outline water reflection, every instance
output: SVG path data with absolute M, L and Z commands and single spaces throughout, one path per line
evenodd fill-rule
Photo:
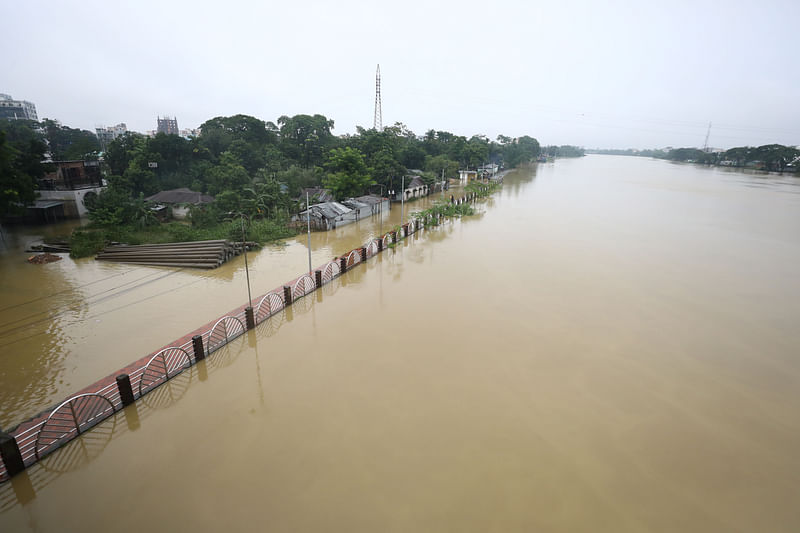
M 252 331 L 233 340 L 204 359 L 147 393 L 138 401 L 124 408 L 45 457 L 23 472 L 0 486 L 0 514 L 18 505 L 25 505 L 36 498 L 36 494 L 61 475 L 83 469 L 100 456 L 113 440 L 127 433 L 139 430 L 145 420 L 156 411 L 172 407 L 183 399 L 196 376 L 201 381 L 208 379 L 208 373 L 231 365 L 247 348 L 256 345 L 256 332 Z
M 242 351 L 206 362 L 212 372 L 201 385 L 195 381 L 169 409 L 140 408 L 137 431 L 118 426 L 110 446 L 74 472 L 52 475 L 48 484 L 37 482 L 41 467 L 29 470 L 34 503 L 26 505 L 11 492 L 12 505 L 0 519 L 13 530 L 105 530 L 121 511 L 146 508 L 160 528 L 206 530 L 262 528 L 282 531 L 379 530 L 389 523 L 398 530 L 598 531 L 797 531 L 800 523 L 794 504 L 799 488 L 800 398 L 796 324 L 800 317 L 800 290 L 794 282 L 799 257 L 797 196 L 777 189 L 748 189 L 715 172 L 656 161 L 595 157 L 540 167 L 536 181 L 515 191 L 511 177 L 477 225 L 466 219 L 425 230 L 348 273 L 241 338 Z M 193 506 L 191 514 L 164 508 L 163 501 L 177 493 L 194 502 L 208 496 L 208 486 L 224 486 L 211 506 Z M 325 253 L 315 264 L 364 243 L 363 234 L 353 235 L 347 245 Z M 290 244 L 283 253 L 299 259 L 302 272 L 306 249 Z M 86 498 L 114 502 L 85 513 Z M 139 522 L 119 522 L 120 531 L 141 529 Z M 196 446 L 208 439 L 208 427 L 214 427 L 214 446 Z M 5 487 L 0 487 L 0 502 L 9 501 Z
M 236 307 L 247 299 L 243 255 L 211 271 L 136 266 L 99 262 L 90 259 L 72 260 L 67 257 L 60 262 L 47 265 L 30 265 L 25 262 L 24 247 L 52 228 L 38 227 L 27 232 L 17 227 L 6 232 L 7 248 L 0 256 L 2 308 L 0 318 L 0 426 L 7 429 L 115 370 L 169 343 L 178 336 L 216 318 L 227 310 Z M 278 245 L 272 244 L 249 254 L 251 284 L 254 294 L 263 293 L 297 276 L 307 265 L 306 236 L 302 235 Z M 401 222 L 399 205 L 379 218 L 374 217 L 328 232 L 312 233 L 313 265 L 320 265 L 336 256 L 359 246 Z M 425 198 L 408 204 L 406 210 L 426 208 L 435 199 Z M 357 271 L 344 282 L 361 283 L 362 275 Z M 73 225 L 62 225 L 58 232 L 66 234 Z

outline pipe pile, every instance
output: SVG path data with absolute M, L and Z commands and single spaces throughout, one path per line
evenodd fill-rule
M 203 241 L 140 245 L 116 245 L 108 246 L 97 255 L 95 259 L 100 260 L 154 266 L 161 266 L 185 268 L 203 268 L 207 269 L 216 268 L 235 255 L 242 252 L 242 243 L 234 243 L 224 240 Z

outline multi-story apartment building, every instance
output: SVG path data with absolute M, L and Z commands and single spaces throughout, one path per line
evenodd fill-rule
M 22 100 L 15 100 L 9 95 L 0 93 L 0 118 L 23 119 L 38 121 L 38 118 L 35 105 L 31 102 Z

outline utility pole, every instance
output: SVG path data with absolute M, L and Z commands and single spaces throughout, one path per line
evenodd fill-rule
M 312 271 L 311 260 L 311 244 L 310 221 L 310 215 L 309 194 L 307 190 L 307 200 L 306 204 L 307 210 L 307 224 L 308 246 L 308 257 L 309 275 Z
M 379 208 L 379 235 L 383 236 L 382 229 L 382 215 L 383 195 L 383 191 L 384 185 L 380 184 L 380 191 L 381 189 Z
M 241 217 L 242 239 L 242 244 L 243 248 L 245 264 L 247 284 L 248 293 L 248 297 L 249 307 L 252 308 L 252 301 L 250 283 L 248 262 L 247 255 L 247 248 L 245 231 L 244 220 L 244 215 L 242 212 Z
M 404 175 L 402 179 L 401 192 L 401 226 L 404 222 L 404 200 L 405 196 L 404 179 Z
M 712 124 L 713 123 L 709 122 L 707 133 L 705 139 L 703 148 L 703 152 L 708 152 L 709 150 L 708 143 Z

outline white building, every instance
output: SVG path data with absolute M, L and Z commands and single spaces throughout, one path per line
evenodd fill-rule
M 404 184 L 404 189 L 393 190 L 389 191 L 392 200 L 398 202 L 403 200 L 405 201 L 429 195 L 429 189 L 420 176 L 406 176 L 403 182 Z
M 38 121 L 38 117 L 35 106 L 32 102 L 20 100 L 15 100 L 9 95 L 0 93 L 0 118 L 22 119 Z
M 109 143 L 118 137 L 124 135 L 128 131 L 125 123 L 121 123 L 107 128 L 102 126 L 95 128 L 96 135 L 102 146 L 105 149 Z
M 459 179 L 461 182 L 468 183 L 478 178 L 478 172 L 474 170 L 459 170 Z
M 350 208 L 356 212 L 356 220 L 375 215 L 384 211 L 388 212 L 390 209 L 390 203 L 388 198 L 382 198 L 376 195 L 368 195 L 344 200 L 341 203 Z

